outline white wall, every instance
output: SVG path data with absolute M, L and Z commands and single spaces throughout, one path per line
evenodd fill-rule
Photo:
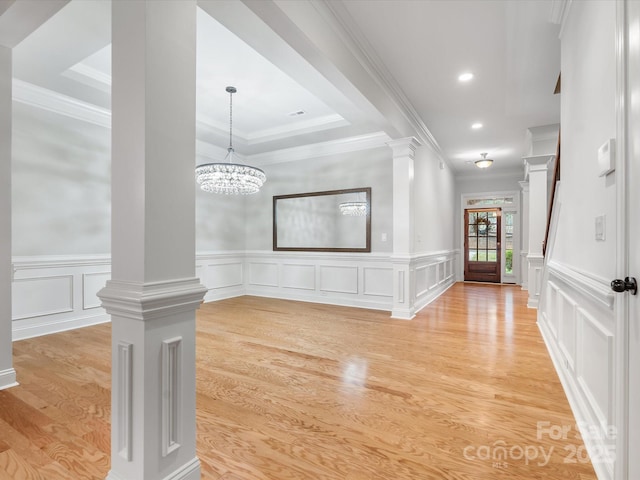
M 334 190 L 361 187 L 372 187 L 371 223 L 372 235 L 371 253 L 392 252 L 392 162 L 391 151 L 387 146 L 373 149 L 278 164 L 268 165 L 263 168 L 267 176 L 267 181 L 259 193 L 246 197 L 247 217 L 245 235 L 245 246 L 248 251 L 271 251 L 273 247 L 272 243 L 272 196 L 279 195 Z M 384 232 L 387 236 L 387 241 L 381 240 Z
M 572 2 L 562 31 L 561 158 L 561 181 L 554 214 L 557 218 L 552 227 L 538 316 L 538 324 L 583 435 L 589 454 L 598 461 L 593 464 L 599 479 L 613 479 L 615 435 L 608 435 L 620 414 L 616 412 L 615 391 L 617 345 L 614 298 L 608 284 L 615 274 L 616 229 L 615 218 L 616 174 L 598 178 L 597 149 L 607 140 L 616 136 L 616 64 L 615 60 L 616 2 L 604 1 Z M 595 241 L 595 217 L 599 215 L 606 215 L 606 237 L 604 241 Z
M 245 196 L 212 194 L 204 191 L 196 185 L 196 252 L 211 252 L 235 250 L 243 250 L 245 246 Z M 211 159 L 200 158 L 198 163 L 211 163 Z
M 13 256 L 101 254 L 110 252 L 110 134 L 109 129 L 75 119 L 63 118 L 59 114 L 36 108 L 17 102 L 13 102 L 13 161 L 12 170 L 13 192 Z
M 561 163 L 562 195 L 557 237 L 554 247 L 553 259 L 579 269 L 588 268 L 590 273 L 607 278 L 614 278 L 615 254 L 615 172 L 606 178 L 598 177 L 597 149 L 616 134 L 615 99 L 615 2 L 595 1 L 586 3 L 574 2 L 562 41 L 562 87 L 561 102 L 562 140 Z M 606 214 L 606 241 L 595 241 L 595 216 Z
M 455 195 L 455 179 L 449 166 L 442 162 L 442 168 L 440 158 L 428 147 L 424 146 L 417 149 L 414 161 L 414 228 L 414 253 L 423 253 L 439 251 L 449 251 L 454 249 Z

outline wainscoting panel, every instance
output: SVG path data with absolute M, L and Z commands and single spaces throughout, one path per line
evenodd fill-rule
M 369 296 L 376 296 L 392 298 L 393 293 L 392 282 L 393 268 L 371 267 L 363 267 L 363 294 Z
M 293 264 L 283 263 L 281 271 L 281 283 L 283 288 L 288 288 L 308 290 L 316 290 L 316 266 L 312 264 Z
M 208 290 L 204 298 L 204 302 L 209 302 L 239 296 L 244 294 L 244 283 L 245 279 L 244 256 L 242 252 L 221 252 L 219 253 L 209 253 L 197 255 L 196 260 L 196 275 L 202 284 L 206 286 Z
M 564 292 L 561 292 L 557 298 L 561 316 L 557 317 L 561 320 L 560 326 L 559 345 L 564 355 L 568 367 L 571 371 L 575 371 L 575 348 L 577 332 L 576 323 L 577 303 Z
M 251 295 L 392 311 L 394 285 L 392 256 L 388 254 L 375 254 L 312 252 L 233 251 L 200 253 L 196 256 L 195 274 L 208 289 L 203 301 L 208 302 L 244 295 Z M 14 257 L 13 304 L 13 339 L 17 340 L 77 328 L 110 320 L 96 294 L 110 278 L 110 257 L 106 255 L 67 257 Z M 448 251 L 417 255 L 407 259 L 406 292 L 407 309 L 419 310 L 446 290 L 453 282 L 457 251 Z
M 384 310 L 391 310 L 392 302 L 392 273 L 393 269 L 390 256 L 385 255 L 301 252 L 283 252 L 254 251 L 246 253 L 245 266 L 249 271 L 249 280 L 245 285 L 245 293 L 251 295 Z
M 544 340 L 564 388 L 591 458 L 596 460 L 593 465 L 600 480 L 612 480 L 615 454 L 615 436 L 610 433 L 614 432 L 615 404 L 613 396 L 615 372 L 615 321 L 613 296 L 607 280 L 588 275 L 573 268 L 551 261 L 545 269 L 538 313 L 538 324 Z
M 13 308 L 12 318 L 16 320 L 50 315 L 69 312 L 73 311 L 73 275 L 61 275 L 45 277 L 34 277 L 14 280 L 12 294 L 12 302 Z
M 358 268 L 354 266 L 322 265 L 320 268 L 320 284 L 319 289 L 324 292 L 330 292 L 350 294 L 358 294 Z
M 251 262 L 248 264 L 249 270 L 249 285 L 272 287 L 278 287 L 278 263 L 255 262 Z
M 614 359 L 614 335 L 584 309 L 578 309 L 578 325 L 581 350 L 578 357 L 577 379 L 579 383 L 589 400 L 589 404 L 593 410 L 594 415 L 599 419 L 603 428 L 613 423 Z
M 238 262 L 234 263 L 212 264 L 207 265 L 207 277 L 206 286 L 211 289 L 217 289 L 243 285 L 243 266 L 242 262 Z
M 456 258 L 459 252 L 456 250 L 418 255 L 413 258 L 411 262 L 414 271 L 415 285 L 413 302 L 414 308 L 414 312 L 417 312 L 433 301 L 451 286 L 455 281 L 455 264 Z
M 13 262 L 14 277 L 12 287 L 12 323 L 13 339 L 17 340 L 109 321 L 109 317 L 100 306 L 100 302 L 96 294 L 110 277 L 110 259 L 106 256 L 80 256 L 76 257 L 48 256 L 46 257 L 14 257 Z

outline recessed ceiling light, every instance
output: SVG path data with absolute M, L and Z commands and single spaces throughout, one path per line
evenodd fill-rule
M 479 129 L 483 127 L 483 124 L 478 122 L 479 123 L 476 123 L 472 124 L 471 128 L 474 129 Z
M 475 76 L 471 73 L 467 72 L 460 75 L 459 74 L 458 80 L 461 82 L 467 82 L 471 80 Z
M 294 111 L 287 114 L 288 116 L 293 117 L 300 116 L 305 114 L 307 113 L 303 110 L 296 110 L 298 111 Z

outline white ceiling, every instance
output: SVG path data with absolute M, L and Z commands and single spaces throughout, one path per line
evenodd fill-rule
M 443 152 L 459 172 L 472 171 L 475 167 L 464 162 L 479 159 L 481 152 L 487 152 L 495 161 L 492 171 L 520 167 L 525 145 L 525 130 L 530 127 L 560 123 L 560 98 L 553 93 L 560 70 L 560 46 L 557 25 L 550 23 L 551 1 L 434 0 L 420 1 L 376 0 L 376 1 L 343 1 L 350 15 L 386 67 L 390 71 L 441 147 Z M 475 78 L 466 84 L 456 80 L 462 72 L 472 72 Z M 470 129 L 474 122 L 483 123 L 483 128 L 476 130 Z
M 459 175 L 476 171 L 470 162 L 486 151 L 495 161 L 492 172 L 522 169 L 526 128 L 559 122 L 559 97 L 552 95 L 560 66 L 558 27 L 549 22 L 551 3 L 547 1 L 435 0 L 331 0 L 332 10 L 360 39 L 368 54 L 379 62 L 434 137 L 443 154 Z M 229 97 L 224 87 L 234 85 L 239 91 L 234 97 L 234 143 L 240 154 L 253 155 L 289 147 L 372 134 L 385 129 L 379 112 L 374 116 L 363 98 L 374 94 L 346 89 L 332 72 L 340 66 L 317 69 L 320 47 L 304 50 L 284 41 L 282 31 L 274 33 L 256 11 L 268 3 L 230 0 L 200 1 L 198 14 L 197 89 L 198 139 L 224 148 L 228 142 Z M 108 110 L 110 105 L 110 1 L 73 0 L 14 48 L 14 75 L 18 79 Z M 456 77 L 464 71 L 472 71 L 476 78 L 467 84 L 460 84 Z M 15 18 L 17 2 L 0 13 L 0 26 L 9 12 Z M 481 130 L 470 129 L 475 121 L 485 125 Z M 305 2 L 287 2 L 290 9 Z M 305 111 L 300 116 L 289 116 L 290 112 Z M 336 37 L 327 30 L 327 38 Z

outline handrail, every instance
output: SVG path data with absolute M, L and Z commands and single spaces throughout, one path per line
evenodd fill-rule
M 561 140 L 561 133 L 559 130 L 558 138 L 554 169 L 553 177 L 553 181 L 551 187 L 551 194 L 548 207 L 548 211 L 546 229 L 544 239 L 542 246 L 542 250 L 543 256 L 545 256 L 547 247 L 552 217 L 552 214 L 555 200 L 556 186 L 557 183 L 560 179 L 560 162 Z

